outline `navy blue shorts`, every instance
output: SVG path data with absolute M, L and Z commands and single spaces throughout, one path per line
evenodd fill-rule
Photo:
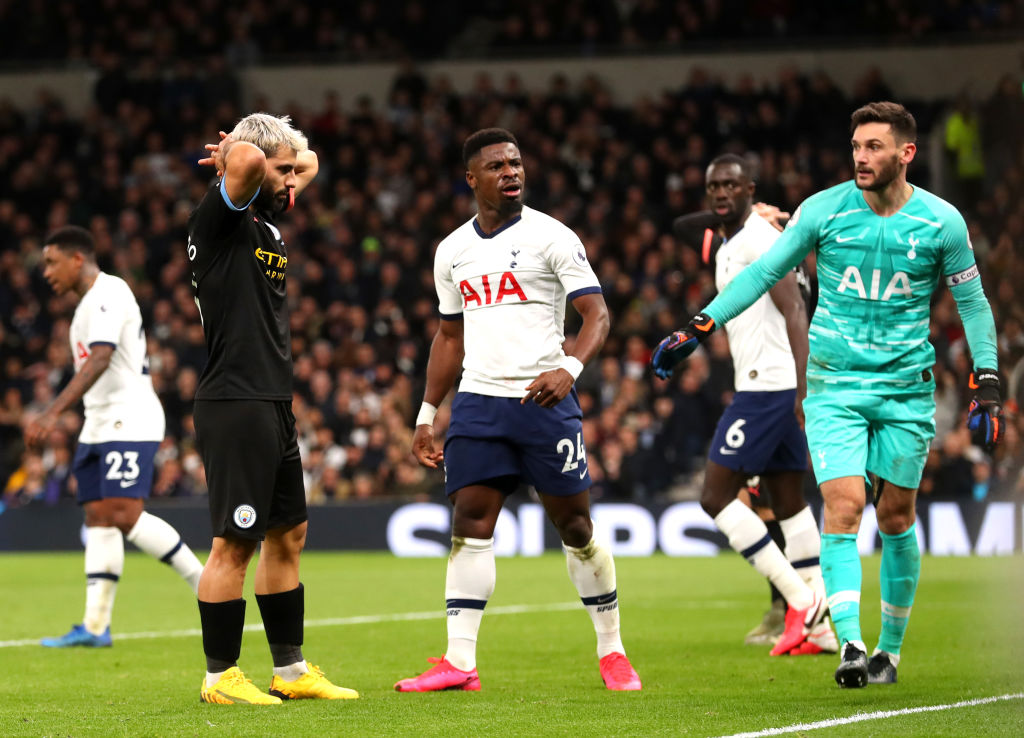
M 154 458 L 160 442 L 111 441 L 95 444 L 79 443 L 73 462 L 72 471 L 77 481 L 77 499 L 79 504 L 112 497 L 133 498 L 146 498 L 150 495 L 154 474 Z
M 800 427 L 794 411 L 796 389 L 790 390 L 737 392 L 732 403 L 724 412 L 717 426 L 708 455 L 708 459 L 735 471 L 757 474 L 772 471 L 805 471 L 807 467 L 807 444 L 804 432 Z
M 464 487 L 500 477 L 516 478 L 534 486 L 539 493 L 556 496 L 572 496 L 588 489 L 591 485 L 582 432 L 582 412 L 574 389 L 555 408 L 544 408 L 531 401 L 522 405 L 519 398 L 497 397 L 458 392 L 453 402 L 450 425 L 445 444 L 446 491 L 449 495 Z M 515 491 L 512 487 L 501 489 L 506 492 Z

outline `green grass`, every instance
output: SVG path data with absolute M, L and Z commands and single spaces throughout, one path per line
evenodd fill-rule
M 715 736 L 855 715 L 1024 692 L 1024 558 L 926 558 L 897 686 L 840 691 L 832 679 L 837 657 L 770 658 L 765 649 L 743 646 L 742 635 L 758 621 L 767 603 L 767 587 L 737 555 L 710 559 L 624 558 L 617 561 L 624 643 L 645 684 L 641 693 L 609 693 L 598 678 L 591 623 L 582 609 L 501 614 L 492 610 L 508 605 L 555 605 L 576 600 L 561 555 L 498 560 L 498 586 L 483 622 L 478 659 L 484 689 L 478 693 L 397 694 L 392 682 L 426 669 L 425 658 L 443 653 L 445 634 L 441 610 L 445 561 L 398 559 L 382 554 L 310 553 L 303 558 L 307 621 L 305 654 L 339 684 L 359 689 L 363 698 L 353 702 L 295 702 L 271 709 L 201 705 L 197 692 L 204 668 L 200 637 L 187 635 L 118 640 L 118 635 L 199 628 L 195 601 L 171 570 L 140 554 L 129 554 L 114 612 L 114 648 L 53 650 L 32 645 L 0 647 L 0 736 L 247 736 L 422 735 Z M 56 635 L 80 620 L 84 594 L 81 554 L 6 555 L 0 556 L 0 642 Z M 801 733 L 816 736 L 1018 736 L 1024 734 L 1024 699 L 902 716 Z M 272 667 L 262 632 L 246 632 L 240 666 L 265 689 Z M 877 558 L 865 559 L 864 632 L 870 648 L 878 632 Z M 438 618 L 356 624 L 315 625 L 323 619 L 436 611 Z M 247 623 L 259 623 L 250 583 Z

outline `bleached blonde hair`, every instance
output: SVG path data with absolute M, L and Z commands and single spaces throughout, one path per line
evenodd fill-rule
M 286 115 L 278 117 L 265 113 L 253 113 L 240 120 L 230 134 L 233 139 L 248 142 L 260 148 L 268 158 L 274 155 L 283 144 L 298 153 L 308 150 L 308 139 L 292 126 L 290 117 Z

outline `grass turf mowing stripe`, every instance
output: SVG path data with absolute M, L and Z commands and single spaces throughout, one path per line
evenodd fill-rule
M 872 720 L 877 720 L 920 713 L 935 712 L 984 705 L 1002 701 L 1024 699 L 1024 693 L 1010 693 L 991 697 L 972 699 L 949 704 L 933 705 L 857 714 L 846 718 L 836 718 L 809 723 L 802 723 L 789 726 L 727 735 L 719 738 L 764 738 L 777 735 L 834 727 Z

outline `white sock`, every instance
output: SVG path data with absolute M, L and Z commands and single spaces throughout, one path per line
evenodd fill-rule
M 577 590 L 592 620 L 597 637 L 597 652 L 599 660 L 613 652 L 625 653 L 620 634 L 620 618 L 617 600 L 615 565 L 611 553 L 593 538 L 588 544 L 580 549 L 564 545 L 569 576 Z
M 727 505 L 714 519 L 715 524 L 728 538 L 731 547 L 746 558 L 756 570 L 771 581 L 778 589 L 791 607 L 799 610 L 810 606 L 814 600 L 814 593 L 795 570 L 780 549 L 771 538 L 763 521 L 737 498 Z
M 162 519 L 143 510 L 135 525 L 127 535 L 128 540 L 146 553 L 171 566 L 189 585 L 196 594 L 203 567 L 191 550 L 182 540 L 176 530 Z
M 207 688 L 212 688 L 225 672 L 227 670 L 219 672 L 206 672 L 205 681 Z
M 301 676 L 309 671 L 305 659 L 289 665 L 279 667 L 275 666 L 272 673 L 286 681 L 294 681 L 300 678 Z
M 495 587 L 496 573 L 493 539 L 481 539 L 453 537 L 451 553 L 448 560 L 445 589 L 448 642 L 445 658 L 456 668 L 466 672 L 476 668 L 476 643 L 484 608 Z
M 85 612 L 83 619 L 83 624 L 86 630 L 95 635 L 102 635 L 109 626 L 118 582 L 123 571 L 124 561 L 124 547 L 121 531 L 115 527 L 87 527 L 86 532 L 85 561 L 85 571 L 87 578 L 87 588 Z
M 799 513 L 785 520 L 780 520 L 779 524 L 785 537 L 786 545 L 785 555 L 799 575 L 812 589 L 821 594 L 825 593 L 824 583 L 821 571 L 820 560 L 821 539 L 818 527 L 810 507 L 804 507 Z

